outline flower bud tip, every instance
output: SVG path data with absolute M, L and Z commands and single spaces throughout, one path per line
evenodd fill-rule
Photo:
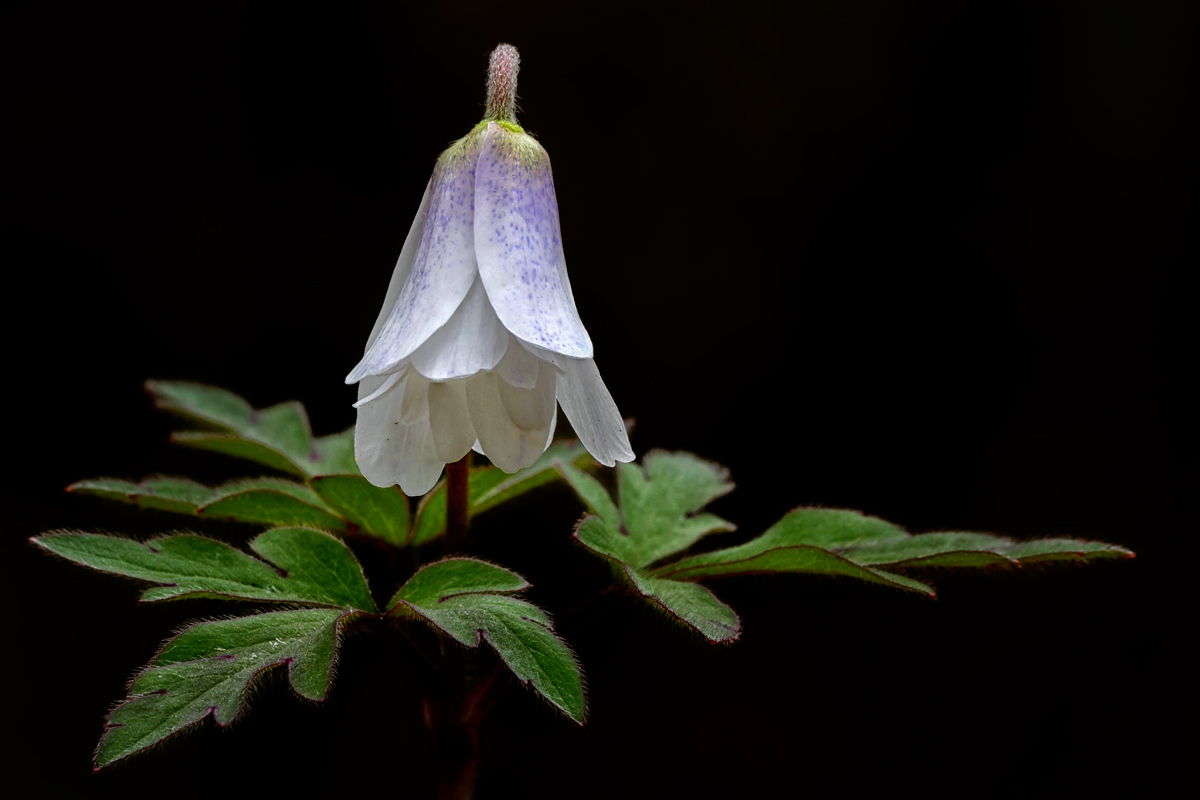
M 487 82 L 487 99 L 485 119 L 516 123 L 516 93 L 520 59 L 518 51 L 514 46 L 507 44 L 499 44 L 490 54 Z

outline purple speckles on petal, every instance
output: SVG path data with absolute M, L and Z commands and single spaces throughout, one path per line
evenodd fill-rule
M 495 311 L 507 329 L 521 339 L 550 351 L 578 358 L 591 357 L 592 344 L 575 308 L 562 248 L 558 212 L 549 159 L 535 140 L 493 124 L 489 128 L 475 177 L 475 252 L 484 286 Z
M 475 172 L 482 134 L 475 134 L 445 153 L 435 169 L 424 227 L 410 273 L 389 316 L 363 360 L 347 380 L 352 382 L 365 376 L 386 372 L 407 357 L 449 319 L 465 297 L 477 273 L 474 242 Z

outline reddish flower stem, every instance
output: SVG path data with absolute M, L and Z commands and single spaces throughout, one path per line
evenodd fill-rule
M 468 694 L 465 650 L 455 643 L 445 642 L 440 673 L 450 688 L 450 695 L 427 691 L 424 700 L 424 718 L 430 732 L 435 764 L 438 800 L 468 800 L 473 796 L 479 750 L 479 726 L 482 719 L 476 711 L 472 693 Z M 466 554 L 468 548 L 470 451 L 461 460 L 447 464 L 446 493 L 447 506 L 446 549 L 451 554 Z
M 469 520 L 468 504 L 469 496 L 468 490 L 471 456 L 470 451 L 458 461 L 446 465 L 447 479 L 447 518 L 446 541 L 448 552 L 466 554 Z

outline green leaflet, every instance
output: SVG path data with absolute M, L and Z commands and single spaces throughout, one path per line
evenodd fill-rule
M 294 400 L 259 410 L 253 409 L 244 399 L 226 390 L 194 383 L 150 380 L 145 383 L 148 392 L 155 397 L 156 405 L 216 429 L 219 433 L 189 432 L 173 434 L 172 441 L 183 445 L 216 451 L 257 462 L 279 470 L 306 477 L 324 474 L 355 474 L 359 471 L 353 460 L 353 429 L 327 437 L 313 438 L 304 406 Z
M 215 490 L 187 479 L 162 476 L 155 476 L 136 483 L 117 479 L 104 478 L 80 481 L 67 487 L 68 492 L 87 494 L 110 499 L 133 503 L 145 508 L 152 508 L 186 514 L 194 514 L 197 508 L 211 500 L 216 494 Z
M 269 477 L 232 481 L 212 489 L 186 479 L 156 476 L 137 483 L 108 479 L 85 480 L 68 487 L 68 491 L 121 500 L 145 507 L 212 518 L 270 525 L 299 525 L 341 532 L 347 531 L 346 522 L 332 511 L 310 487 L 289 480 Z
M 735 641 L 741 631 L 737 614 L 703 586 L 653 576 L 645 565 L 685 548 L 710 532 L 733 529 L 733 525 L 713 515 L 697 513 L 707 502 L 733 489 L 723 469 L 688 454 L 656 451 L 646 455 L 646 471 L 634 464 L 619 465 L 619 508 L 598 480 L 568 465 L 559 466 L 564 478 L 595 515 L 585 518 L 576 529 L 575 539 L 620 567 L 631 585 L 644 597 L 713 642 Z
M 471 517 L 552 481 L 559 479 L 560 475 L 556 468 L 560 463 L 579 468 L 595 464 L 580 442 L 568 440 L 554 441 L 533 465 L 510 475 L 494 467 L 483 467 L 472 470 L 469 480 L 469 512 Z M 446 525 L 446 485 L 443 481 L 424 497 L 418 509 L 411 544 L 422 545 L 444 534 Z
M 948 532 L 913 535 L 888 522 L 853 511 L 815 508 L 796 509 L 758 537 L 740 545 L 661 564 L 662 558 L 677 554 L 711 531 L 732 529 L 722 519 L 699 513 L 704 504 L 733 488 L 722 469 L 688 454 L 648 453 L 643 470 L 634 465 L 619 465 L 617 505 L 597 480 L 569 466 L 559 466 L 565 478 L 594 515 L 580 523 L 574 536 L 589 549 L 617 564 L 636 591 L 712 641 L 735 640 L 740 627 L 736 614 L 703 587 L 685 585 L 708 578 L 761 573 L 797 572 L 847 576 L 934 597 L 932 587 L 896 570 L 942 567 L 1012 567 L 1024 562 L 1132 557 L 1132 552 L 1114 545 L 1067 539 L 1020 542 L 992 534 Z
M 642 466 L 632 463 L 618 465 L 618 498 L 626 541 L 626 562 L 638 569 L 688 548 L 704 536 L 714 532 L 735 530 L 736 526 L 714 515 L 697 513 L 706 505 L 734 488 L 725 468 L 687 453 L 652 451 L 644 457 Z
M 695 584 L 657 577 L 628 563 L 619 555 L 625 535 L 610 521 L 597 516 L 588 516 L 579 524 L 574 535 L 576 539 L 593 551 L 607 558 L 619 566 L 631 585 L 643 596 L 681 622 L 691 627 L 713 642 L 728 642 L 738 638 L 740 631 L 740 621 L 735 612 L 704 587 Z
M 722 642 L 736 640 L 740 633 L 740 619 L 730 607 L 722 602 L 707 588 L 699 584 L 653 577 L 642 574 L 626 565 L 625 571 L 632 584 L 642 595 L 663 608 L 682 622 L 694 628 L 712 642 Z
M 735 530 L 736 526 L 714 515 L 699 512 L 708 502 L 731 491 L 733 486 L 723 468 L 689 454 L 653 451 L 645 456 L 645 468 L 633 463 L 618 465 L 618 485 L 619 509 L 596 479 L 568 465 L 560 465 L 560 472 L 588 507 L 607 523 L 605 536 L 591 536 L 593 543 L 602 548 L 602 553 L 640 571 L 652 563 L 689 547 L 704 536 L 714 532 Z
M 212 714 L 218 725 L 227 726 L 244 708 L 251 683 L 264 669 L 286 664 L 289 684 L 299 696 L 318 702 L 326 699 L 337 651 L 339 625 L 351 612 L 332 609 L 305 609 L 260 614 L 236 619 L 205 622 L 192 625 L 167 642 L 159 656 L 131 683 L 128 699 L 110 713 L 96 755 L 96 766 L 102 767 L 151 746 Z
M 319 531 L 302 528 L 278 528 L 267 531 L 251 541 L 250 547 L 263 561 L 223 543 L 192 534 L 176 534 L 142 543 L 118 537 L 67 531 L 47 533 L 32 539 L 35 544 L 85 567 L 160 584 L 143 592 L 141 600 L 147 602 L 190 596 L 204 596 L 295 603 L 374 612 L 376 608 L 359 563 L 339 539 Z
M 388 603 L 389 610 L 393 610 L 399 603 L 406 602 L 430 608 L 450 596 L 474 593 L 501 593 L 518 592 L 529 588 L 530 584 L 521 576 L 504 568 L 477 559 L 463 558 L 451 558 L 437 562 L 437 568 L 423 568 L 412 576 Z
M 422 567 L 397 593 L 389 604 L 389 613 L 400 617 L 417 616 L 469 648 L 478 647 L 481 639 L 486 639 L 509 669 L 524 683 L 529 684 L 552 704 L 581 725 L 584 719 L 585 703 L 579 666 L 565 644 L 554 634 L 550 619 L 536 606 L 509 594 L 529 587 L 528 582 L 515 573 L 487 562 L 466 558 L 449 558 Z
M 932 589 L 916 580 L 882 570 L 939 567 L 1017 566 L 1023 561 L 1040 561 L 1132 557 L 1132 552 L 1118 546 L 1070 539 L 1052 539 L 1024 542 L 990 534 L 953 532 L 912 535 L 888 522 L 853 511 L 802 507 L 791 512 L 762 535 L 745 544 L 688 558 L 656 569 L 654 574 L 678 580 L 695 580 L 723 575 L 789 571 L 848 575 L 932 595 Z
M 374 486 L 359 474 L 317 476 L 310 479 L 310 486 L 324 503 L 356 527 L 359 532 L 377 537 L 394 546 L 404 546 L 409 538 L 410 514 L 407 497 L 396 487 L 382 488 Z
M 653 570 L 656 576 L 679 580 L 697 580 L 709 577 L 770 572 L 800 572 L 848 576 L 934 596 L 934 589 L 919 581 L 862 565 L 839 553 L 839 547 L 866 547 L 867 543 L 890 542 L 906 534 L 902 529 L 877 518 L 865 516 L 858 512 L 824 509 L 799 509 L 790 513 L 760 536 L 745 544 L 688 558 Z

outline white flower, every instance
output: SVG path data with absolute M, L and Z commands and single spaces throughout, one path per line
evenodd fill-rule
M 398 261 L 363 358 L 345 380 L 360 385 L 354 454 L 364 476 L 376 486 L 398 485 L 409 495 L 425 494 L 437 482 L 444 464 L 459 460 L 474 447 L 507 473 L 534 463 L 552 440 L 559 402 L 584 446 L 600 462 L 609 466 L 634 459 L 621 416 L 595 367 L 591 340 L 578 315 L 567 275 L 549 158 L 541 145 L 513 122 L 517 65 L 516 49 L 503 44 L 491 55 L 488 108 L 484 121 L 440 156 Z

